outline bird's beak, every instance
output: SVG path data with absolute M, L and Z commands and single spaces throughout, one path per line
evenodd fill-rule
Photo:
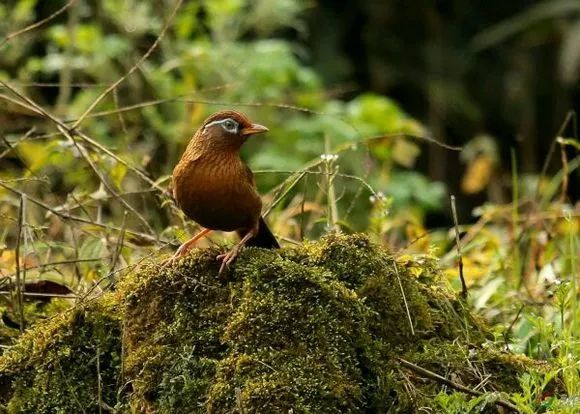
M 241 129 L 241 135 L 244 136 L 248 136 L 256 134 L 264 133 L 270 130 L 266 127 L 262 125 L 258 124 L 253 124 L 249 127 Z

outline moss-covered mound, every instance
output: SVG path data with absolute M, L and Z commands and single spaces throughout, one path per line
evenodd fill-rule
M 526 370 L 542 369 L 525 358 L 512 358 L 486 344 L 486 330 L 442 284 L 434 261 L 426 258 L 395 257 L 361 236 L 334 235 L 302 247 L 279 250 L 245 249 L 226 278 L 219 278 L 215 250 L 197 250 L 170 269 L 151 263 L 123 280 L 116 291 L 34 327 L 0 358 L 0 401 L 8 412 L 60 413 L 85 412 L 236 413 L 351 413 L 417 412 L 422 407 L 436 407 L 432 397 L 442 390 L 442 385 L 401 364 L 401 358 L 451 379 L 456 383 L 472 388 L 483 383 L 485 391 L 518 392 L 517 376 Z

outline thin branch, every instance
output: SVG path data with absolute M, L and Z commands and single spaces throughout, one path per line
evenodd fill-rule
M 23 296 L 30 297 L 37 297 L 58 298 L 69 298 L 74 299 L 78 298 L 78 296 L 74 294 L 54 294 L 50 293 L 30 292 L 23 292 Z M 0 291 L 0 295 L 8 295 L 12 292 L 6 291 Z
M 263 213 L 263 216 L 266 217 L 278 203 L 282 201 L 285 197 L 300 181 L 306 174 L 306 171 L 302 171 L 297 177 L 284 191 L 284 184 L 288 179 L 284 181 L 278 190 L 274 197 L 274 199 L 271 204 L 267 207 Z
M 64 220 L 69 220 L 91 225 L 110 231 L 115 231 L 120 232 L 122 229 L 118 227 L 107 225 L 77 216 L 62 212 L 55 209 L 43 202 L 33 197 L 27 196 L 27 200 L 50 212 L 56 216 Z M 126 234 L 129 234 L 135 237 L 154 244 L 169 245 L 175 247 L 179 246 L 173 242 L 161 239 L 158 239 L 148 234 L 130 230 L 125 230 Z M 4 188 L 20 196 L 26 196 L 26 193 L 4 184 L 0 181 L 0 187 Z
M 73 134 L 70 134 L 65 128 L 58 127 L 62 134 L 70 140 L 72 144 L 76 147 L 80 154 L 89 165 L 102 184 L 111 195 L 136 216 L 151 234 L 155 234 L 155 232 L 146 219 L 131 205 L 123 198 L 119 195 L 106 178 L 99 170 L 86 152 L 86 148 L 78 143 L 74 138 Z
M 50 262 L 42 263 L 38 265 L 32 266 L 27 267 L 27 270 L 35 270 L 39 269 L 41 272 L 48 268 L 55 266 L 65 265 L 78 263 L 91 262 L 99 261 L 108 259 L 108 256 L 101 256 L 103 257 L 89 258 L 82 258 L 66 260 Z M 11 277 L 16 276 L 16 273 L 11 273 L 2 277 Z
M 0 44 L 0 48 L 4 47 L 3 46 L 14 38 L 22 34 L 26 33 L 35 29 L 45 24 L 60 15 L 76 2 L 76 0 L 70 0 L 69 2 L 52 14 L 46 18 L 32 24 L 26 27 L 11 33 L 4 38 Z
M 69 378 L 62 368 L 58 359 L 56 359 L 56 365 L 70 393 L 75 402 L 77 403 L 80 409 L 83 414 L 87 414 L 87 413 L 83 405 L 78 398 L 75 390 L 71 385 L 68 379 Z
M 539 194 L 540 188 L 542 182 L 546 175 L 550 162 L 555 151 L 558 138 L 562 136 L 570 123 L 572 124 L 573 133 L 576 139 L 578 138 L 577 123 L 577 115 L 574 110 L 570 110 L 567 114 L 564 121 L 561 125 L 554 138 L 552 142 L 545 160 L 536 186 L 535 192 L 536 198 Z
M 117 244 L 116 244 L 110 269 L 110 271 L 114 271 L 117 265 L 118 259 L 121 254 L 124 243 L 125 230 L 126 222 L 127 212 L 125 211 L 122 224 L 120 237 L 118 237 Z
M 241 388 L 237 387 L 235 389 L 236 404 L 237 410 L 240 414 L 246 414 L 246 412 L 243 405 L 242 395 Z
M 24 135 L 12 143 L 6 139 L 4 135 L 0 133 L 0 137 L 4 143 L 8 148 L 1 153 L 0 154 L 0 159 L 2 158 L 12 151 L 13 151 L 20 161 L 22 161 L 21 156 L 16 152 L 15 146 L 17 146 L 22 142 L 28 139 L 34 132 L 36 128 L 32 127 L 31 129 L 27 131 Z M 23 162 L 24 166 L 27 164 Z
M 72 88 L 71 83 L 73 76 L 73 68 L 72 61 L 73 55 L 77 42 L 76 30 L 79 20 L 79 9 L 78 4 L 74 4 L 69 10 L 66 30 L 70 40 L 64 49 L 64 58 L 66 62 L 59 70 L 59 75 L 60 85 L 56 101 L 55 108 L 55 113 L 65 113 L 67 104 L 68 104 L 72 93 Z
M 406 296 L 403 288 L 398 269 L 396 262 L 393 262 L 393 265 L 398 282 L 402 295 L 407 315 L 412 334 L 414 337 L 415 333 L 413 323 L 412 321 L 410 312 L 406 298 Z
M 299 238 L 300 242 L 304 242 L 305 229 L 306 221 L 305 212 L 305 208 L 306 200 L 308 189 L 308 180 L 309 176 L 305 176 L 303 184 L 303 188 L 302 197 L 300 204 L 300 217 L 299 234 Z
M 95 100 L 75 122 L 71 127 L 71 129 L 76 129 L 93 109 L 112 91 L 137 69 L 153 52 L 157 47 L 172 23 L 177 13 L 183 2 L 183 0 L 177 0 L 175 6 L 157 38 L 142 57 L 124 75 L 112 84 L 102 93 Z
M 105 110 L 92 113 L 87 115 L 84 119 L 103 117 L 113 115 L 117 115 L 135 110 L 167 103 L 177 102 L 194 103 L 211 104 L 228 106 L 235 105 L 244 106 L 244 104 L 202 100 L 193 100 L 189 98 L 190 94 L 182 94 L 184 95 L 179 95 L 169 98 L 165 98 L 141 102 L 139 103 L 116 108 L 112 110 Z M 198 93 L 222 89 L 226 89 L 232 85 L 229 83 L 222 85 L 213 87 L 203 88 L 196 91 Z M 78 118 L 68 119 L 65 122 L 76 122 Z
M 0 85 L 2 85 L 12 93 L 21 99 L 23 102 L 18 101 L 4 95 L 0 94 L 0 98 L 2 98 L 26 108 L 36 113 L 49 119 L 57 126 L 69 132 L 69 134 L 76 136 L 106 154 L 120 163 L 136 174 L 154 188 L 165 194 L 165 190 L 157 184 L 142 171 L 127 162 L 99 143 L 82 132 L 77 130 L 73 131 L 62 121 L 46 111 L 39 105 L 31 99 L 21 93 L 9 84 L 1 80 L 0 81 Z
M 95 148 L 101 151 L 117 161 L 126 167 L 137 175 L 151 186 L 163 194 L 165 194 L 165 189 L 161 187 L 144 172 L 138 168 L 131 165 L 126 161 L 112 152 L 108 149 L 82 132 L 78 131 L 74 131 L 74 134 L 86 142 L 90 144 Z
M 121 128 L 126 138 L 129 135 L 126 123 L 121 112 L 117 112 L 119 123 L 120 121 Z M 118 89 L 116 87 L 113 91 L 113 97 L 115 108 L 118 109 L 120 108 L 119 101 L 118 93 Z
M 103 403 L 102 394 L 102 380 L 100 364 L 100 349 L 99 345 L 97 345 L 96 350 L 96 359 L 97 381 L 97 388 L 98 408 L 99 414 L 102 414 L 102 407 Z
M 25 95 L 20 92 L 9 84 L 1 80 L 0 81 L 0 85 L 4 86 L 7 89 L 13 94 L 20 98 L 23 102 L 18 101 L 4 95 L 0 95 L 0 97 L 21 106 L 47 118 L 55 124 L 64 128 L 64 129 L 68 129 L 66 125 L 61 121 L 57 118 L 48 112 L 43 108 L 31 99 Z
M 26 195 L 21 195 L 20 199 L 18 217 L 18 225 L 17 229 L 15 253 L 16 269 L 16 276 L 15 280 L 16 288 L 16 300 L 20 322 L 19 320 L 20 333 L 23 333 L 25 329 L 24 306 L 23 295 L 23 282 L 21 277 L 20 258 L 21 239 L 23 230 L 25 202 Z
M 458 220 L 456 208 L 456 203 L 455 196 L 451 194 L 451 201 L 452 213 L 454 222 L 455 234 L 455 238 L 457 250 L 459 270 L 459 274 L 462 286 L 462 296 L 465 300 L 468 295 L 468 291 L 463 272 L 463 263 L 461 247 Z
M 509 326 L 503 333 L 504 341 L 506 349 L 507 350 L 509 351 L 509 346 L 508 341 L 511 334 L 511 332 L 515 324 L 519 318 L 521 313 L 524 309 L 526 305 L 522 303 L 516 315 L 512 321 Z
M 270 170 L 254 170 L 253 173 L 256 174 L 277 173 L 284 174 L 297 174 L 320 175 L 327 175 L 328 173 L 324 171 L 313 171 L 302 169 L 304 170 L 276 170 L 272 169 Z M 370 184 L 364 179 L 360 177 L 352 175 L 340 173 L 334 173 L 330 173 L 337 177 L 349 179 L 359 181 L 363 187 L 365 187 L 372 195 L 377 196 L 377 194 Z M 306 168 L 311 168 L 310 166 Z
M 484 395 L 484 393 L 464 386 L 454 382 L 436 373 L 421 367 L 406 360 L 401 358 L 396 359 L 405 367 L 427 378 L 431 379 L 467 394 L 478 397 Z M 495 404 L 513 411 L 513 412 L 520 413 L 519 409 L 516 406 L 509 402 L 501 399 L 496 399 Z
M 446 149 L 454 151 L 462 151 L 464 148 L 457 146 L 452 146 L 448 144 L 439 141 L 433 137 L 426 135 L 419 135 L 407 133 L 393 133 L 389 134 L 385 134 L 364 139 L 365 144 L 370 142 L 369 141 L 379 140 L 387 138 L 410 138 L 418 140 L 423 140 L 429 142 Z
M 560 201 L 562 204 L 565 203 L 567 195 L 569 182 L 569 169 L 567 156 L 566 151 L 566 146 L 561 137 L 557 137 L 557 141 L 560 145 L 560 151 L 562 166 L 562 188 L 561 192 Z
M 52 88 L 56 88 L 60 87 L 61 83 L 59 82 L 21 82 L 17 81 L 11 83 L 14 85 L 25 87 Z M 108 83 L 99 83 L 77 82 L 71 82 L 70 85 L 71 87 L 86 88 L 95 88 L 104 87 L 108 86 Z

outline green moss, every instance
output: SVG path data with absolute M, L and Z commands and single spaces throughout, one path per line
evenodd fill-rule
M 472 387 L 482 382 L 481 373 L 485 373 L 488 390 L 518 391 L 517 375 L 529 369 L 541 369 L 526 359 L 515 359 L 486 344 L 486 327 L 469 313 L 461 302 L 442 283 L 433 258 L 396 257 L 369 242 L 364 235 L 333 235 L 294 249 L 271 250 L 245 249 L 226 278 L 219 278 L 215 249 L 198 250 L 168 269 L 152 262 L 122 280 L 116 292 L 34 328 L 0 359 L 1 398 L 9 412 L 78 412 L 81 405 L 86 412 L 98 412 L 100 407 L 115 406 L 118 412 L 196 413 L 267 413 L 404 412 L 418 411 L 422 407 L 436 407 L 433 397 L 441 391 L 440 384 L 426 380 L 402 367 L 397 358 L 401 357 Z M 97 354 L 102 380 L 97 381 Z
M 229 349 L 229 357 L 219 364 L 217 381 L 210 391 L 209 406 L 211 412 L 230 412 L 240 405 L 248 412 L 287 412 L 292 408 L 299 412 L 354 412 L 364 407 L 363 380 L 357 356 L 367 339 L 365 316 L 366 310 L 357 295 L 335 279 L 330 273 L 321 268 L 308 267 L 267 251 L 248 252 L 253 260 L 243 260 L 236 268 L 236 278 L 243 280 L 240 289 L 240 301 L 227 323 L 223 338 Z M 238 387 L 241 391 L 238 401 L 234 398 Z
M 29 331 L 11 348 L 0 359 L 0 381 L 3 385 L 1 396 L 7 412 L 46 413 L 50 412 L 63 413 L 78 412 L 82 408 L 87 412 L 96 411 L 101 401 L 110 405 L 116 405 L 121 360 L 120 321 L 114 309 L 104 306 L 105 301 L 86 305 L 57 316 Z
M 49 300 L 31 300 L 25 298 L 23 313 L 24 313 L 25 325 L 27 328 L 31 328 L 38 322 L 43 322 L 46 318 L 64 311 L 72 306 L 72 299 L 56 298 Z M 2 297 L 0 300 L 0 313 L 4 322 L 0 322 L 0 344 L 8 346 L 13 344 L 20 334 L 20 318 L 19 314 L 13 306 L 11 298 Z

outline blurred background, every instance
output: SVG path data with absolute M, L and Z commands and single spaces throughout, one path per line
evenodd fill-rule
M 401 254 L 435 255 L 441 259 L 442 274 L 459 290 L 455 233 L 450 196 L 455 195 L 464 266 L 472 305 L 494 324 L 507 345 L 541 358 L 553 353 L 545 320 L 564 337 L 575 317 L 580 185 L 576 110 L 580 101 L 580 3 L 576 0 L 449 1 L 213 0 L 185 1 L 83 0 L 4 0 L 0 5 L 0 256 L 6 341 L 16 336 L 24 318 L 17 314 L 27 306 L 29 322 L 44 312 L 37 303 L 40 294 L 67 296 L 59 306 L 70 306 L 70 298 L 108 290 L 119 276 L 145 259 L 168 253 L 197 229 L 175 207 L 166 191 L 173 168 L 198 125 L 211 113 L 228 107 L 240 110 L 271 129 L 267 136 L 252 138 L 241 154 L 255 172 L 271 227 L 286 246 L 316 238 L 333 229 L 366 232 L 372 239 Z M 223 243 L 220 233 L 201 243 Z M 16 277 L 27 295 L 15 294 Z

